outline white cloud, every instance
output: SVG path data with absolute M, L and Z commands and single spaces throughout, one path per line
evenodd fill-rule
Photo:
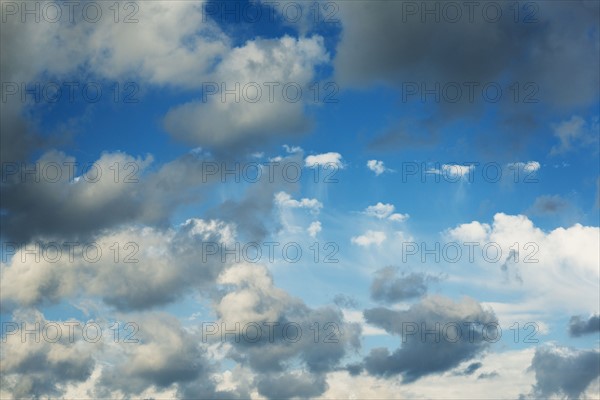
M 287 36 L 277 39 L 257 39 L 247 42 L 241 47 L 234 48 L 225 55 L 212 74 L 205 79 L 207 89 L 202 100 L 190 102 L 171 109 L 165 117 L 165 127 L 173 136 L 190 143 L 221 148 L 228 148 L 254 144 L 258 140 L 266 140 L 274 135 L 289 134 L 298 134 L 307 130 L 311 123 L 304 113 L 305 105 L 308 99 L 307 87 L 313 79 L 315 66 L 327 62 L 328 57 L 322 37 L 316 36 L 297 39 Z M 289 88 L 293 86 L 302 90 L 302 96 L 299 90 Z M 231 90 L 234 94 L 225 94 Z M 276 82 L 273 86 L 268 82 Z
M 383 219 L 388 217 L 392 214 L 395 209 L 394 205 L 388 203 L 384 204 L 379 201 L 376 205 L 372 206 L 368 206 L 364 211 L 366 215 L 380 219 Z
M 380 246 L 384 242 L 386 238 L 386 234 L 382 231 L 378 231 L 366 230 L 365 234 L 351 238 L 352 243 L 360 246 L 367 247 L 373 244 Z
M 323 206 L 323 204 L 316 199 L 303 198 L 299 201 L 292 198 L 291 195 L 285 192 L 279 192 L 275 194 L 275 202 L 279 207 L 284 208 L 304 208 L 310 210 L 311 213 L 318 214 Z
M 527 312 L 555 313 L 559 310 L 574 314 L 594 312 L 598 314 L 600 299 L 599 281 L 600 277 L 600 228 L 578 224 L 565 228 L 561 227 L 546 232 L 537 227 L 526 216 L 497 213 L 491 225 L 475 221 L 447 231 L 447 238 L 458 243 L 469 242 L 479 243 L 474 252 L 480 275 L 477 270 L 469 269 L 471 282 L 496 287 L 500 290 L 506 290 L 506 275 L 518 274 L 518 279 L 511 282 L 509 287 L 523 296 L 521 301 L 529 304 L 530 308 Z M 482 248 L 489 243 L 501 250 L 499 261 L 495 262 L 495 250 L 490 250 L 486 259 Z M 468 254 L 463 253 L 464 260 L 468 258 Z
M 405 221 L 410 217 L 409 214 L 406 214 L 394 213 L 390 215 L 388 219 L 391 221 L 398 222 L 403 222 Z
M 324 167 L 328 166 L 333 165 L 337 168 L 342 169 L 345 167 L 342 161 L 342 155 L 336 152 L 329 152 L 327 153 L 307 156 L 305 159 L 305 166 L 309 168 Z
M 407 214 L 394 213 L 395 209 L 395 206 L 391 204 L 378 202 L 378 203 L 372 206 L 367 207 L 364 212 L 366 215 L 380 219 L 388 219 L 395 222 L 402 222 L 409 218 L 409 215 Z
M 522 169 L 526 172 L 534 172 L 538 171 L 541 167 L 540 163 L 536 161 L 530 161 L 526 162 L 520 162 L 510 163 L 506 166 L 513 169 L 517 168 Z
M 372 171 L 378 176 L 384 173 L 385 172 L 393 172 L 393 170 L 386 168 L 383 162 L 384 161 L 374 160 L 368 160 L 367 164 L 366 164 L 368 168 Z
M 320 221 L 313 221 L 307 229 L 307 231 L 312 238 L 316 238 L 317 234 L 322 231 L 322 226 Z

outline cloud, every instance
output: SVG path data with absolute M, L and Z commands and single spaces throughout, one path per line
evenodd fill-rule
M 391 221 L 399 222 L 403 222 L 410 217 L 408 214 L 393 213 L 395 210 L 395 206 L 392 204 L 379 202 L 372 206 L 367 207 L 364 212 L 367 216 L 374 217 L 380 219 L 388 219 Z
M 372 171 L 378 176 L 384 173 L 385 172 L 393 172 L 393 170 L 385 167 L 383 161 L 375 160 L 368 160 L 366 166 L 367 164 L 368 169 Z
M 598 120 L 598 116 L 594 117 L 590 122 L 586 122 L 583 118 L 577 115 L 573 115 L 570 120 L 565 120 L 552 126 L 555 136 L 559 139 L 560 143 L 552 148 L 550 154 L 555 155 L 565 153 L 572 150 L 576 146 L 582 146 L 597 143 L 600 132 L 600 126 Z
M 392 127 L 373 140 L 372 145 L 380 149 L 431 145 L 454 134 L 454 129 L 445 129 L 454 121 L 465 118 L 479 118 L 488 106 L 493 106 L 497 113 L 496 120 L 486 133 L 478 132 L 478 142 L 489 151 L 515 150 L 528 141 L 537 129 L 543 127 L 540 116 L 544 114 L 551 117 L 557 110 L 561 113 L 593 105 L 598 98 L 596 89 L 600 79 L 594 71 L 600 66 L 595 56 L 600 39 L 588 33 L 598 29 L 598 7 L 587 2 L 568 4 L 560 2 L 539 4 L 535 23 L 515 23 L 511 12 L 505 4 L 499 5 L 502 16 L 498 21 L 487 21 L 483 9 L 493 2 L 481 2 L 471 11 L 462 4 L 457 5 L 459 18 L 451 20 L 443 2 L 434 4 L 375 1 L 371 2 L 351 2 L 340 4 L 339 16 L 343 31 L 335 53 L 334 66 L 337 80 L 341 87 L 366 87 L 373 84 L 384 83 L 396 88 L 409 103 L 423 102 L 424 88 L 433 92 L 438 84 L 440 100 L 434 101 L 434 94 L 425 95 L 426 101 L 434 105 L 431 116 L 421 120 L 413 117 L 411 122 L 403 117 L 396 127 Z M 502 87 L 504 97 L 497 103 L 487 103 L 481 89 L 488 83 L 504 82 L 507 78 L 511 83 L 520 82 L 519 90 L 524 89 L 526 83 L 534 83 L 535 96 L 545 108 L 534 114 L 534 110 L 539 110 L 539 104 L 523 102 L 522 98 L 515 102 L 507 85 Z M 445 91 L 445 85 L 458 83 L 463 94 L 455 101 L 453 87 Z M 473 100 L 468 94 L 466 83 L 477 83 Z M 415 87 L 417 94 L 409 95 Z
M 526 172 L 530 173 L 535 172 L 539 170 L 541 166 L 539 162 L 535 161 L 530 161 L 526 162 L 518 162 L 506 164 L 508 168 L 516 169 L 520 169 Z
M 94 343 L 87 340 L 83 340 L 83 336 L 73 334 L 71 342 L 68 332 L 69 327 L 65 325 L 61 326 L 57 321 L 48 321 L 39 313 L 17 313 L 17 324 L 24 323 L 26 329 L 36 332 L 36 322 L 41 327 L 50 327 L 43 333 L 52 338 L 60 328 L 62 333 L 53 344 L 47 339 L 40 339 L 41 333 L 38 327 L 37 332 L 38 338 L 34 340 L 34 334 L 30 334 L 24 341 L 19 327 L 16 334 L 6 335 L 3 331 L 1 365 L 0 369 L 3 389 L 9 391 L 15 399 L 28 397 L 39 398 L 46 396 L 60 396 L 65 385 L 70 383 L 83 382 L 90 378 L 96 363 L 95 354 L 102 346 L 102 342 Z M 84 325 L 78 321 L 70 320 L 69 323 Z M 91 328 L 89 336 L 94 337 Z
M 323 206 L 323 204 L 316 199 L 303 198 L 299 201 L 292 198 L 288 193 L 284 192 L 280 192 L 275 194 L 275 202 L 279 207 L 292 209 L 297 208 L 302 208 L 307 209 L 314 214 L 318 214 Z
M 307 231 L 312 238 L 316 238 L 317 234 L 322 231 L 321 221 L 313 221 L 311 223 L 307 229 Z
M 426 172 L 433 173 L 443 175 L 449 178 L 463 178 L 471 173 L 475 169 L 475 165 L 469 165 L 447 164 L 443 164 L 440 169 L 430 169 Z
M 588 334 L 596 333 L 600 332 L 600 315 L 592 315 L 586 320 L 579 316 L 572 316 L 569 322 L 569 334 L 573 337 L 579 337 Z
M 299 398 L 313 398 L 318 396 L 325 392 L 328 388 L 326 380 L 324 376 L 307 373 L 286 373 L 275 375 L 269 375 L 259 378 L 257 385 L 259 393 L 270 399 Z
M 398 278 L 398 268 L 389 266 L 375 272 L 375 276 L 370 288 L 371 296 L 373 300 L 389 303 L 393 303 L 423 296 L 427 293 L 429 283 L 437 281 L 437 278 L 428 275 L 424 273 L 402 273 Z
M 287 36 L 278 39 L 257 39 L 247 42 L 244 46 L 235 48 L 224 55 L 214 72 L 206 80 L 202 101 L 194 101 L 172 108 L 165 117 L 164 124 L 167 131 L 175 137 L 190 144 L 204 146 L 223 152 L 230 152 L 241 147 L 255 147 L 257 142 L 284 135 L 299 134 L 307 131 L 311 124 L 304 112 L 307 96 L 308 86 L 314 78 L 314 67 L 329 60 L 325 50 L 322 37 L 316 36 L 297 39 Z
M 321 154 L 314 155 L 310 155 L 305 158 L 305 166 L 309 168 L 314 168 L 319 167 L 326 168 L 330 166 L 340 169 L 344 169 L 346 167 L 342 161 L 342 157 L 340 153 L 334 152 L 329 152 Z
M 273 323 L 273 335 L 268 334 L 265 329 L 259 339 L 252 342 L 244 336 L 236 340 L 230 337 L 221 338 L 232 346 L 228 356 L 244 365 L 249 365 L 254 371 L 265 377 L 264 384 L 259 384 L 259 389 L 265 396 L 275 396 L 280 391 L 270 392 L 266 384 L 279 375 L 291 385 L 305 388 L 306 379 L 322 382 L 321 375 L 336 368 L 348 351 L 359 347 L 360 328 L 358 324 L 346 322 L 338 309 L 328 307 L 310 308 L 299 299 L 293 297 L 273 284 L 272 277 L 263 265 L 242 263 L 235 265 L 223 272 L 218 282 L 229 287 L 215 305 L 219 323 L 232 327 L 238 323 L 242 326 L 254 323 L 260 326 L 266 323 Z M 302 376 L 286 376 L 289 366 L 296 363 L 303 365 L 310 374 Z M 315 326 L 319 327 L 319 336 L 315 339 L 314 333 Z M 295 324 L 299 329 L 286 330 L 290 324 Z M 302 332 L 293 340 L 288 340 L 296 332 Z M 327 387 L 319 386 L 319 395 Z
M 360 246 L 367 247 L 373 244 L 380 246 L 386 239 L 386 234 L 381 231 L 377 231 L 367 230 L 363 235 L 352 237 L 351 240 L 352 243 Z
M 564 310 L 572 313 L 586 311 L 597 311 L 600 300 L 598 290 L 599 271 L 597 267 L 600 262 L 598 237 L 600 233 L 598 227 L 575 224 L 569 227 L 559 227 L 547 232 L 534 225 L 532 221 L 523 215 L 509 215 L 497 212 L 494 216 L 492 225 L 476 221 L 448 230 L 445 234 L 448 241 L 458 243 L 475 242 L 473 249 L 473 267 L 469 271 L 471 281 L 487 285 L 506 285 L 504 273 L 499 267 L 508 260 L 518 269 L 520 279 L 511 284 L 512 288 L 531 300 L 530 306 L 541 312 Z M 463 258 L 468 260 L 466 245 L 463 251 Z M 498 255 L 493 254 L 492 248 L 500 249 Z M 489 254 L 485 255 L 483 249 L 486 245 Z
M 570 206 L 569 202 L 558 195 L 543 195 L 536 198 L 530 210 L 531 213 L 535 215 L 552 215 L 559 214 Z
M 481 305 L 471 298 L 463 298 L 459 303 L 442 296 L 430 296 L 411 306 L 408 310 L 398 311 L 382 308 L 366 309 L 364 313 L 367 322 L 383 328 L 388 332 L 402 337 L 402 346 L 391 354 L 387 348 L 375 348 L 365 357 L 363 365 L 370 374 L 388 377 L 401 374 L 404 383 L 409 383 L 427 375 L 441 373 L 455 367 L 464 361 L 471 359 L 488 347 L 489 341 L 484 337 L 493 338 L 495 334 L 493 326 L 498 323 L 493 311 L 483 309 Z M 443 328 L 448 324 L 456 324 L 461 326 L 462 332 L 458 333 L 458 328 L 447 329 L 453 333 L 442 334 Z M 469 334 L 464 333 L 466 325 L 473 327 Z M 424 328 L 437 332 L 438 337 L 433 333 L 425 334 Z M 417 329 L 412 333 L 408 330 L 406 323 Z
M 57 303 L 66 298 L 76 298 L 83 295 L 102 298 L 105 303 L 121 310 L 142 310 L 173 302 L 192 289 L 208 292 L 219 274 L 228 264 L 222 261 L 221 251 L 228 247 L 232 249 L 235 236 L 235 227 L 216 220 L 189 219 L 175 229 L 160 230 L 148 227 L 126 227 L 95 237 L 93 241 L 65 245 L 63 241 L 53 241 L 30 243 L 18 249 L 9 261 L 1 264 L 1 297 L 3 309 L 16 306 L 32 306 Z M 209 255 L 209 248 L 202 243 L 214 243 L 214 255 Z
M 600 374 L 600 352 L 597 350 L 576 350 L 562 347 L 548 346 L 537 349 L 532 361 L 530 368 L 535 372 L 536 379 L 536 383 L 533 389 L 535 395 L 547 398 L 553 395 L 561 395 L 565 396 L 569 399 L 575 399 L 580 398 L 587 388 Z

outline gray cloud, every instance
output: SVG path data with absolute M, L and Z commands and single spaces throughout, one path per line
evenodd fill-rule
M 597 350 L 580 350 L 578 351 L 566 348 L 548 348 L 538 348 L 534 356 L 530 367 L 535 373 L 536 379 L 536 383 L 533 389 L 535 394 L 542 397 L 547 398 L 553 395 L 560 395 L 565 396 L 569 399 L 578 399 L 594 379 L 597 379 L 600 374 L 600 352 Z
M 462 96 L 456 101 L 450 101 L 455 92 L 449 92 L 437 103 L 430 94 L 426 104 L 434 117 L 406 124 L 410 114 L 397 119 L 404 121 L 373 140 L 372 146 L 381 149 L 391 146 L 395 148 L 418 145 L 435 145 L 435 138 L 446 137 L 446 128 L 460 119 L 481 117 L 487 106 L 493 106 L 498 113 L 496 126 L 486 132 L 477 132 L 481 146 L 491 152 L 519 149 L 541 125 L 539 116 L 558 110 L 566 117 L 573 110 L 590 105 L 597 99 L 599 61 L 595 56 L 599 44 L 598 37 L 588 33 L 598 29 L 598 3 L 562 1 L 537 3 L 536 23 L 524 23 L 522 19 L 528 12 L 522 8 L 519 22 L 515 22 L 507 3 L 479 2 L 470 21 L 469 10 L 460 3 L 461 15 L 458 21 L 450 21 L 443 2 L 417 3 L 372 1 L 368 2 L 348 2 L 340 4 L 340 16 L 343 30 L 334 61 L 337 82 L 344 87 L 361 87 L 380 82 L 396 87 L 404 97 L 409 94 L 407 84 L 425 85 L 428 89 L 456 82 L 462 87 Z M 523 102 L 523 96 L 516 102 L 508 85 L 502 86 L 503 95 L 498 103 L 487 102 L 481 94 L 482 87 L 489 82 L 519 82 L 522 96 L 532 90 L 523 90 L 528 82 L 534 82 L 539 91 L 534 95 L 546 109 L 536 104 Z M 483 8 L 501 4 L 503 16 L 496 22 L 488 22 L 483 17 Z M 421 101 L 421 88 L 417 93 L 401 108 L 413 110 Z M 478 82 L 475 100 L 469 100 L 466 82 Z M 438 7 L 440 20 L 436 22 L 434 15 L 423 16 L 421 12 L 426 7 Z M 416 14 L 409 14 L 406 6 L 412 4 L 418 9 Z M 456 134 L 454 129 L 448 129 L 448 133 Z
M 41 242 L 35 251 L 34 242 L 18 250 L 8 263 L 2 265 L 1 295 L 3 310 L 19 306 L 32 306 L 57 303 L 67 297 L 87 296 L 100 297 L 108 304 L 120 310 L 138 310 L 151 308 L 174 301 L 193 289 L 203 292 L 210 292 L 218 275 L 229 264 L 222 261 L 220 251 L 210 257 L 203 243 L 211 242 L 221 251 L 228 244 L 231 248 L 235 233 L 235 228 L 220 221 L 192 219 L 187 221 L 176 229 L 128 228 L 112 231 L 95 238 L 94 245 L 100 249 L 101 256 L 94 262 L 90 262 L 82 248 L 90 242 L 83 242 L 72 251 L 73 259 L 66 248 L 56 261 L 42 255 L 41 249 L 49 243 Z M 120 255 L 115 261 L 115 243 L 119 247 Z M 34 249 L 34 255 L 24 256 L 28 249 Z M 49 242 L 62 248 L 64 242 Z M 29 288 L 25 292 L 22 287 Z
M 427 292 L 429 283 L 439 280 L 424 273 L 409 273 L 403 272 L 398 278 L 398 267 L 388 266 L 375 272 L 375 276 L 370 288 L 372 300 L 381 301 L 387 303 L 392 303 L 420 297 L 424 296 Z
M 300 374 L 286 373 L 277 375 L 269 375 L 258 380 L 257 387 L 260 394 L 270 399 L 287 399 L 292 398 L 307 399 L 317 397 L 327 390 L 328 386 L 324 376 L 307 373 Z
M 552 215 L 560 213 L 570 206 L 569 202 L 558 195 L 543 195 L 536 198 L 534 203 L 531 208 L 531 213 L 537 215 Z
M 574 337 L 579 337 L 587 334 L 600 333 L 600 315 L 592 315 L 586 320 L 579 316 L 572 316 L 569 322 L 569 334 Z
M 346 322 L 340 310 L 330 307 L 310 308 L 301 301 L 273 285 L 272 277 L 262 265 L 240 264 L 225 271 L 219 282 L 229 287 L 215 306 L 220 322 L 231 328 L 237 323 L 242 327 L 252 323 L 262 327 L 262 333 L 257 341 L 252 339 L 256 336 L 255 328 L 249 330 L 246 336 L 242 335 L 237 341 L 231 335 L 225 338 L 215 335 L 212 340 L 226 340 L 232 347 L 227 356 L 242 364 L 250 366 L 252 370 L 262 375 L 267 374 L 268 378 L 264 382 L 270 382 L 278 374 L 285 374 L 287 370 L 298 363 L 304 367 L 309 374 L 303 377 L 289 376 L 282 378 L 290 381 L 290 385 L 303 387 L 307 381 L 324 382 L 324 374 L 334 371 L 349 351 L 360 347 L 360 325 Z M 268 397 L 277 397 L 280 389 L 270 391 L 266 389 L 268 385 L 263 383 L 262 387 Z M 268 328 L 264 324 L 272 324 L 272 335 L 268 333 Z M 316 385 L 312 390 L 318 386 L 320 391 L 326 391 L 326 386 Z M 298 396 L 303 396 L 304 389 L 299 391 Z M 310 392 L 310 396 L 323 393 Z
M 426 375 L 447 371 L 478 354 L 488 347 L 489 341 L 496 334 L 493 327 L 497 320 L 493 312 L 484 310 L 475 300 L 466 298 L 458 303 L 439 295 L 425 298 L 405 311 L 397 311 L 381 308 L 364 310 L 365 321 L 384 329 L 389 333 L 401 336 L 403 340 L 402 346 L 391 354 L 387 348 L 375 348 L 364 360 L 364 367 L 371 374 L 385 376 L 402 375 L 404 382 L 412 382 Z M 416 334 L 409 334 L 408 324 L 414 324 L 417 330 Z M 439 332 L 439 336 L 424 333 L 426 329 Z M 457 335 L 457 329 L 455 323 L 462 328 L 461 334 Z

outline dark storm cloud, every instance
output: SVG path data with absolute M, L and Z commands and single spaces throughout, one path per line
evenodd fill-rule
M 393 303 L 423 296 L 427 293 L 429 283 L 437 281 L 437 278 L 428 275 L 424 273 L 402 273 L 398 278 L 398 268 L 391 266 L 378 270 L 375 274 L 370 290 L 372 299 L 386 303 Z
M 600 333 L 600 315 L 592 315 L 586 320 L 579 316 L 572 316 L 569 322 L 569 334 L 574 337 L 579 337 L 587 334 Z
M 459 303 L 445 297 L 434 296 L 426 298 L 419 303 L 412 305 L 407 311 L 397 311 L 384 308 L 367 309 L 363 312 L 367 322 L 380 327 L 392 334 L 401 336 L 403 341 L 402 346 L 391 354 L 387 348 L 374 348 L 364 360 L 364 367 L 371 374 L 385 376 L 402 375 L 404 382 L 411 382 L 427 375 L 447 371 L 472 358 L 488 347 L 489 343 L 497 334 L 494 327 L 497 322 L 494 312 L 485 310 L 475 300 L 466 298 Z M 438 334 L 426 333 L 427 329 Z M 460 326 L 461 330 L 460 334 L 456 326 Z
M 536 114 L 548 110 L 559 110 L 565 116 L 573 110 L 590 105 L 598 98 L 597 88 L 599 84 L 598 35 L 599 8 L 597 2 L 571 1 L 535 2 L 535 21 L 527 24 L 522 20 L 533 10 L 521 7 L 517 23 L 509 3 L 481 1 L 477 3 L 471 17 L 470 8 L 457 1 L 460 17 L 453 21 L 456 9 L 447 10 L 446 1 L 414 2 L 359 1 L 341 3 L 340 16 L 343 30 L 334 63 L 337 81 L 344 87 L 361 87 L 377 82 L 385 82 L 398 88 L 402 98 L 402 109 L 422 103 L 423 88 L 432 89 L 439 83 L 440 100 L 429 94 L 425 101 L 431 116 L 423 121 L 403 122 L 373 140 L 372 146 L 383 150 L 387 146 L 402 147 L 434 143 L 436 138 L 444 133 L 450 122 L 466 117 L 478 120 L 488 105 L 498 111 L 496 126 L 486 132 L 477 132 L 481 145 L 491 151 L 503 149 L 518 149 L 540 125 Z M 481 89 L 489 82 L 519 82 L 521 96 L 516 100 L 508 84 L 501 84 L 503 95 L 497 103 L 485 100 Z M 443 92 L 448 83 L 458 83 L 462 94 L 457 101 L 453 91 Z M 497 21 L 484 15 L 484 10 L 495 11 L 499 5 L 502 15 Z M 470 82 L 477 83 L 474 100 L 468 95 Z M 524 102 L 524 95 L 534 93 L 529 99 L 539 99 L 539 104 Z M 437 9 L 438 21 L 435 14 L 424 15 L 424 8 Z M 411 119 L 409 114 L 400 116 L 398 120 Z M 525 90 L 526 83 L 535 83 Z M 417 87 L 417 95 L 410 94 Z M 413 15 L 410 7 L 417 8 Z
M 597 350 L 585 350 L 575 351 L 571 349 L 561 348 L 538 348 L 533 358 L 530 368 L 535 372 L 536 379 L 536 383 L 533 389 L 536 396 L 547 398 L 554 395 L 566 396 L 569 399 L 576 399 L 580 398 L 590 383 L 600 375 L 600 352 Z

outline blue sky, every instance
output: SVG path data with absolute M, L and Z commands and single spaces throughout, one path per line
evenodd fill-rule
M 2 397 L 162 398 L 596 398 L 600 394 L 599 309 L 600 178 L 599 9 L 597 2 L 480 2 L 471 11 L 465 3 L 428 2 L 224 1 L 81 2 L 70 19 L 64 3 L 30 2 L 40 21 L 19 2 L 2 1 L 2 170 L 1 241 Z M 105 337 L 95 343 L 76 329 L 74 343 L 63 336 L 55 342 L 22 334 L 22 325 L 68 323 L 97 323 Z M 272 323 L 301 325 L 303 334 L 296 342 L 281 332 L 248 344 L 246 333 L 206 335 L 208 327 Z M 132 323 L 140 343 L 115 342 L 113 323 Z M 455 342 L 447 329 L 421 337 L 420 330 L 438 325 L 465 327 Z M 502 328 L 501 339 L 488 340 L 480 326 Z M 90 262 L 89 246 L 103 250 L 97 261 Z M 478 334 L 469 339 L 467 327 L 477 321 Z M 32 360 L 42 360 L 56 370 L 41 370 Z M 62 248 L 56 259 L 41 249 Z M 78 243 L 71 259 L 64 243 Z M 85 173 L 89 169 L 103 171 L 96 179 Z M 45 12 L 62 10 L 56 22 Z M 55 88 L 60 87 L 59 101 L 52 101 Z M 96 7 L 103 14 L 90 23 Z M 62 177 L 50 176 L 56 165 Z

